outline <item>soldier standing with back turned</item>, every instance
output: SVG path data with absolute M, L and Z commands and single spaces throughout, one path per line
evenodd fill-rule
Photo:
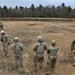
M 45 43 L 43 43 L 43 38 L 40 36 L 37 37 L 37 42 L 34 47 L 33 51 L 35 52 L 34 57 L 34 65 L 35 69 L 33 70 L 37 71 L 37 65 L 39 62 L 39 68 L 42 68 L 44 57 L 44 50 L 46 50 L 47 49 Z
M 20 42 L 19 44 L 19 38 L 17 37 L 15 37 L 13 41 L 15 42 L 12 44 L 12 48 L 14 56 L 14 67 L 16 68 L 20 67 L 23 68 L 23 60 L 22 56 L 23 46 Z
M 47 52 L 48 54 L 48 63 L 47 61 L 48 68 L 48 72 L 49 70 L 52 75 L 54 72 L 56 62 L 57 58 L 58 48 L 56 45 L 56 43 L 54 39 L 51 43 L 51 45 L 48 50 Z
M 10 45 L 10 41 L 9 37 L 5 32 L 3 29 L 1 32 L 1 41 L 3 45 L 4 53 L 5 51 L 5 56 L 8 57 L 8 45 Z
M 74 38 L 71 45 L 71 50 L 73 54 L 73 58 L 74 62 L 73 61 L 73 66 L 75 66 L 75 38 Z

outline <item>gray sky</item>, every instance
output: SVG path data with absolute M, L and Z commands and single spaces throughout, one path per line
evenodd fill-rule
M 17 6 L 21 6 L 26 7 L 24 6 L 30 7 L 32 3 L 33 4 L 36 6 L 40 6 L 38 5 L 41 4 L 44 6 L 50 5 L 54 5 L 57 6 L 63 4 L 61 3 L 65 3 L 66 6 L 70 6 L 69 5 L 73 8 L 75 8 L 75 0 L 0 0 L 0 6 L 4 7 L 3 6 L 5 5 L 9 7 L 15 7 L 17 4 Z

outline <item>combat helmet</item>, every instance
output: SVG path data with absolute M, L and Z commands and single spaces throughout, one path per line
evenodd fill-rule
M 53 39 L 51 42 L 51 45 L 55 45 L 56 43 L 55 39 L 54 41 Z
M 2 29 L 1 34 L 5 34 L 5 31 L 3 30 Z
M 40 36 L 38 36 L 37 39 L 38 42 L 43 42 L 43 38 Z
M 18 36 L 17 38 L 16 36 L 14 39 L 15 42 L 18 42 L 19 40 Z

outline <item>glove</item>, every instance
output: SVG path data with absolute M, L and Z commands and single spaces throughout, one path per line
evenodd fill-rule
M 10 45 L 10 43 L 7 44 Z
M 47 54 L 50 54 L 50 50 L 47 50 Z
M 3 42 L 3 39 L 1 37 L 1 42 Z

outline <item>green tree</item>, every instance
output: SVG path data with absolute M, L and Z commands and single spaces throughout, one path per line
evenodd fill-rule
M 2 16 L 2 9 L 0 5 L 0 19 Z
M 13 11 L 12 7 L 9 7 L 8 11 L 9 17 L 13 17 L 14 12 Z
M 31 6 L 31 10 L 33 10 L 34 12 L 35 8 L 34 4 L 33 3 Z
M 8 10 L 7 6 L 4 6 L 2 10 L 3 16 L 4 17 L 8 17 Z
M 55 11 L 56 13 L 55 9 L 55 6 L 53 4 L 52 9 L 52 17 L 55 17 Z
M 39 8 L 39 17 L 44 17 L 45 15 L 45 11 L 44 7 L 40 4 L 38 8 Z

